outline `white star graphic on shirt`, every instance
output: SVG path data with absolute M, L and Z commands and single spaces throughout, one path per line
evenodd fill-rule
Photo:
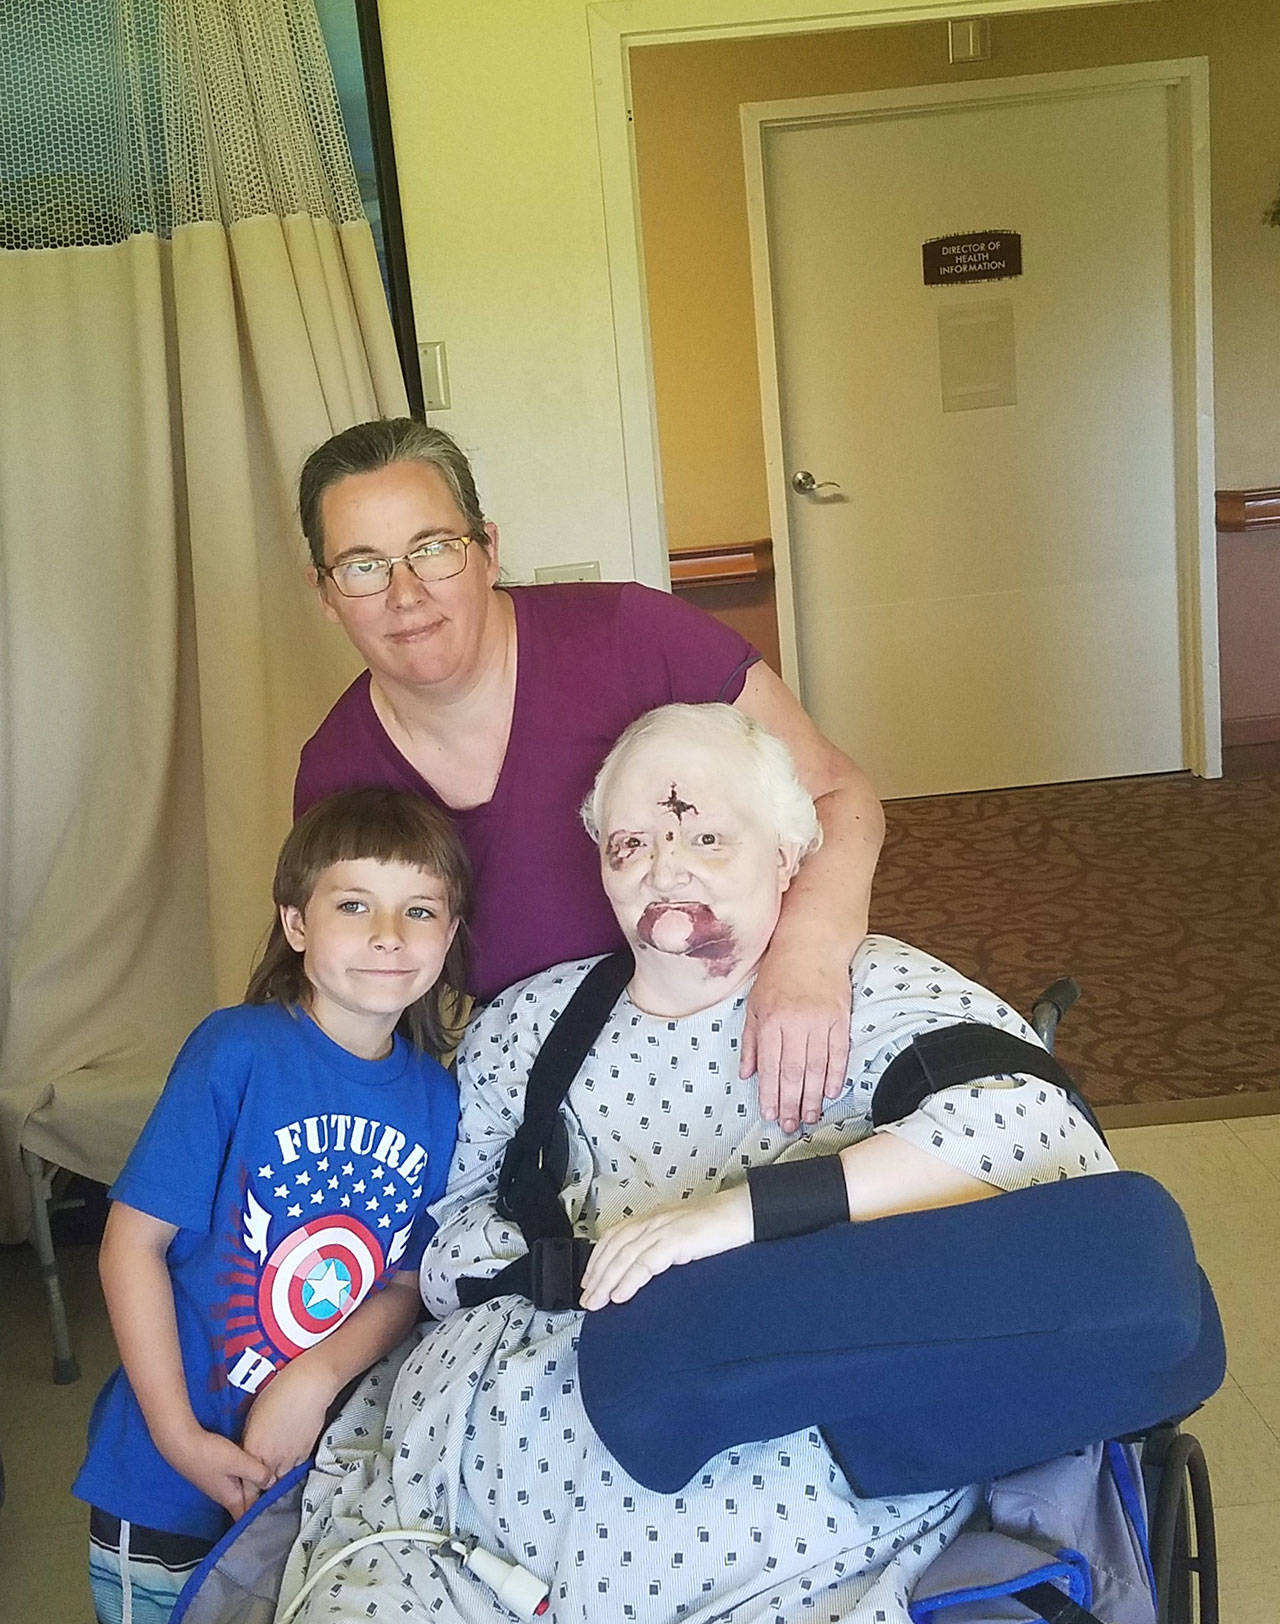
M 421 1186 L 416 1186 L 411 1189 L 411 1195 L 414 1200 L 417 1200 L 421 1194 Z
M 272 1167 L 268 1165 L 264 1165 L 258 1169 L 258 1177 L 264 1179 L 270 1179 L 275 1175 Z
M 385 1228 L 390 1227 L 390 1218 L 384 1215 L 378 1222 L 378 1227 Z
M 296 1175 L 295 1184 L 306 1186 L 310 1183 L 309 1173 L 304 1170 Z
M 322 1203 L 324 1199 L 324 1191 L 318 1190 L 311 1195 L 311 1203 L 317 1205 Z
M 329 1167 L 329 1162 L 327 1157 L 316 1163 L 318 1171 L 327 1172 Z
M 282 1185 L 274 1188 L 274 1194 L 279 1198 L 285 1198 L 290 1194 L 287 1185 Z
M 287 1216 L 292 1217 L 300 1217 L 302 1209 L 299 1205 L 294 1205 L 287 1209 Z
M 317 1304 L 327 1303 L 336 1308 L 341 1306 L 346 1290 L 346 1284 L 339 1275 L 333 1261 L 328 1261 L 319 1276 L 307 1281 L 311 1288 L 311 1300 L 309 1306 L 314 1309 Z
M 354 1193 L 364 1193 L 366 1186 L 365 1181 L 361 1180 L 352 1185 Z
M 396 1188 L 394 1183 L 388 1183 L 384 1188 L 383 1194 L 388 1197 L 393 1197 L 396 1193 Z
M 366 1204 L 366 1211 L 378 1211 L 379 1203 L 375 1194 Z
M 334 1189 L 338 1188 L 339 1180 L 337 1176 L 335 1175 L 328 1180 L 328 1189 Z
M 342 1208 L 349 1208 L 351 1204 L 350 1197 L 345 1194 L 341 1197 L 340 1204 Z
M 394 1210 L 398 1213 L 401 1213 L 407 1211 L 407 1202 L 401 1200 L 396 1206 Z
M 348 1162 L 341 1170 L 344 1176 L 350 1176 L 354 1170 L 352 1163 Z

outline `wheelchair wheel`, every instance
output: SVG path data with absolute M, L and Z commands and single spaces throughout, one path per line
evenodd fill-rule
M 1218 1578 L 1215 1528 L 1208 1468 L 1198 1439 L 1175 1430 L 1148 1440 L 1159 1481 L 1150 1523 L 1151 1560 L 1155 1577 L 1159 1624 L 1219 1624 Z

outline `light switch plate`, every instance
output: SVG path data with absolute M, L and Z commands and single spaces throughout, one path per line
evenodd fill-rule
M 595 581 L 600 580 L 600 567 L 598 561 L 592 560 L 583 562 L 562 564 L 535 568 L 534 575 L 537 583 Z
M 424 395 L 424 406 L 428 411 L 449 409 L 450 397 L 445 346 L 443 341 L 419 342 L 420 369 Z

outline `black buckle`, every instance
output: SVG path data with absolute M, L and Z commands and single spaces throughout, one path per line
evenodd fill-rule
M 542 1311 L 559 1312 L 578 1308 L 581 1280 L 592 1250 L 592 1243 L 584 1237 L 545 1237 L 535 1240 L 531 1249 L 531 1299 L 535 1307 Z

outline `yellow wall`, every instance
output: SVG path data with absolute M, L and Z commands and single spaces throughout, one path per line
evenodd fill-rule
M 1274 120 L 1275 80 L 1280 60 L 1280 4 L 1275 0 L 1160 0 L 1159 4 L 995 18 L 990 62 L 958 68 L 948 65 L 946 24 L 932 23 L 797 37 L 649 47 L 632 53 L 633 103 L 668 535 L 673 548 L 758 538 L 769 535 L 739 115 L 740 103 L 1188 56 L 1207 56 L 1210 67 L 1217 484 L 1225 489 L 1280 484 L 1280 230 L 1263 225 L 1262 214 L 1280 188 L 1280 141 Z
M 748 14 L 759 19 L 810 9 L 798 0 L 643 0 L 589 6 L 586 0 L 378 0 L 418 335 L 447 344 L 453 407 L 433 418 L 476 453 L 483 500 L 502 528 L 503 562 L 519 577 L 541 564 L 597 558 L 606 577 L 627 578 L 635 573 L 595 101 L 588 12 L 630 30 L 660 27 L 690 31 L 709 24 L 730 31 Z M 976 0 L 833 0 L 826 13 L 854 3 L 866 15 L 924 3 L 972 10 Z M 991 0 L 994 6 L 1034 10 L 1063 0 Z M 643 471 L 632 467 L 633 497 L 642 501 Z

